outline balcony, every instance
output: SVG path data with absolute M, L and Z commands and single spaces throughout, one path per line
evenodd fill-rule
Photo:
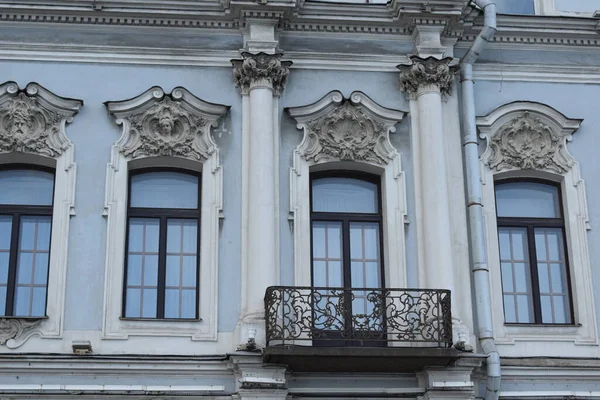
M 277 287 L 268 287 L 265 298 L 266 342 L 263 358 L 265 362 L 285 364 L 296 371 L 353 371 L 402 372 L 415 371 L 425 366 L 446 365 L 466 354 L 452 348 L 451 291 L 432 289 L 392 289 L 304 287 Z

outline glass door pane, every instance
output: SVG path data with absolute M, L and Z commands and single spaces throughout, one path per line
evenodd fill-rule
M 344 284 L 343 259 L 342 222 L 336 221 L 314 221 L 312 230 L 313 274 L 313 287 L 342 288 Z M 344 320 L 344 293 L 340 290 L 323 289 L 316 292 L 313 299 L 314 321 L 314 327 L 319 330 L 327 330 L 344 331 Z
M 381 264 L 379 223 L 373 222 L 350 222 L 350 253 L 351 285 L 353 289 L 352 312 L 353 327 L 354 332 L 361 331 L 382 331 L 383 317 L 382 313 L 385 308 L 382 302 L 381 290 L 373 290 L 381 288 Z M 367 288 L 372 290 L 355 290 L 356 288 Z

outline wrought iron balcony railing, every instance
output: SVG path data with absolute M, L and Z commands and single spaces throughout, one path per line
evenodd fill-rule
M 449 290 L 420 289 L 394 289 L 303 287 L 288 287 L 278 286 L 268 288 L 265 297 L 266 339 L 268 345 L 304 344 L 315 346 L 398 346 L 420 343 L 424 346 L 441 347 L 452 347 L 451 297 Z

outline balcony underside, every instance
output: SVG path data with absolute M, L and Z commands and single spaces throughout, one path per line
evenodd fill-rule
M 484 357 L 476 354 L 461 352 L 453 348 L 409 347 L 322 347 L 300 346 L 269 346 L 263 350 L 263 362 L 267 363 L 287 365 L 293 372 L 361 372 L 402 373 L 417 372 L 426 367 L 442 367 L 455 365 L 458 360 L 467 359 L 483 361 Z

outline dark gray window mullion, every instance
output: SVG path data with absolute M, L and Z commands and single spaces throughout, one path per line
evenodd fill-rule
M 166 276 L 166 258 L 167 236 L 167 222 L 168 218 L 164 216 L 160 218 L 159 233 L 159 254 L 158 263 L 157 296 L 157 319 L 163 319 L 165 314 Z
M 20 229 L 20 214 L 13 214 L 10 251 L 9 262 L 9 270 L 7 284 L 7 292 L 5 316 L 14 316 L 14 308 L 16 287 L 18 256 L 19 237 Z

